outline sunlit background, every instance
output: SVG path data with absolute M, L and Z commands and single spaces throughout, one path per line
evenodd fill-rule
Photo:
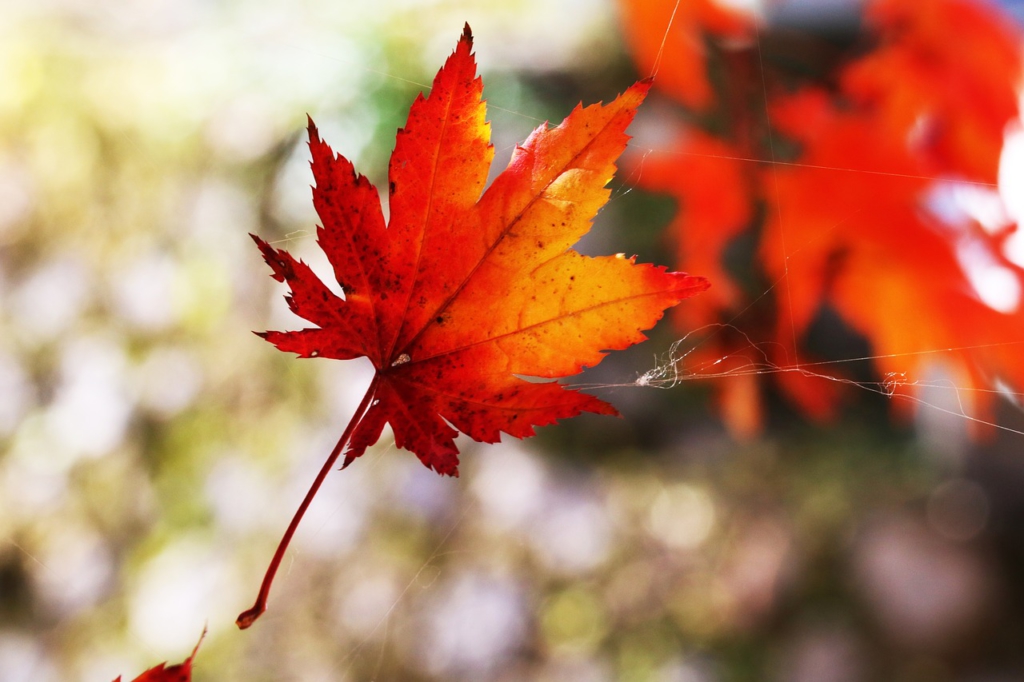
M 473 29 L 499 164 L 535 125 L 562 118 L 579 101 L 609 100 L 637 77 L 618 30 L 617 8 L 605 0 L 256 2 L 43 0 L 0 5 L 0 681 L 128 680 L 161 660 L 181 661 L 208 627 L 193 673 L 196 681 L 541 680 L 668 682 L 913 680 L 1001 682 L 1024 677 L 1024 434 L 1006 431 L 978 446 L 960 416 L 923 408 L 914 427 L 889 424 L 885 397 L 867 393 L 848 417 L 830 429 L 788 415 L 756 438 L 738 443 L 719 422 L 706 386 L 690 383 L 663 390 L 627 386 L 652 367 L 680 332 L 665 326 L 647 343 L 585 376 L 626 418 L 586 418 L 542 430 L 538 439 L 487 446 L 464 441 L 462 478 L 442 479 L 384 440 L 361 460 L 328 478 L 287 555 L 265 615 L 250 631 L 238 632 L 233 619 L 251 604 L 277 539 L 370 381 L 368 362 L 296 361 L 249 331 L 298 327 L 247 233 L 257 233 L 324 269 L 315 241 L 304 117 L 311 114 L 328 142 L 380 186 L 396 130 L 469 21 Z M 669 265 L 673 256 L 658 237 L 673 209 L 623 177 L 585 248 L 595 252 L 631 251 Z M 1021 416 L 1006 403 L 1001 420 L 1021 430 Z

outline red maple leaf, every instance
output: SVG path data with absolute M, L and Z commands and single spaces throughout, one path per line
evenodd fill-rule
M 391 424 L 397 446 L 413 451 L 425 465 L 443 474 L 457 475 L 458 451 L 453 440 L 460 431 L 481 442 L 497 442 L 502 432 L 521 438 L 533 435 L 534 428 L 585 412 L 616 414 L 608 403 L 550 381 L 528 381 L 520 377 L 551 379 L 573 375 L 600 362 L 607 352 L 638 343 L 669 307 L 708 287 L 706 280 L 617 256 L 589 258 L 569 248 L 590 228 L 592 218 L 610 196 L 606 186 L 629 137 L 624 133 L 650 85 L 638 82 L 610 104 L 578 107 L 556 128 L 539 127 L 515 152 L 508 167 L 483 191 L 493 153 L 468 25 L 457 47 L 435 78 L 429 97 L 418 97 L 398 138 L 389 166 L 390 221 L 385 225 L 376 189 L 345 159 L 332 153 L 310 122 L 309 133 L 315 181 L 314 204 L 323 223 L 317 236 L 345 296 L 337 296 L 303 263 L 254 236 L 276 279 L 290 285 L 290 309 L 316 326 L 298 331 L 264 333 L 278 348 L 304 357 L 369 358 L 377 371 L 366 394 L 284 536 L 254 608 L 238 617 L 240 627 L 248 627 L 263 610 L 271 579 L 295 526 L 327 472 L 344 450 L 346 466 L 379 439 L 385 424 Z

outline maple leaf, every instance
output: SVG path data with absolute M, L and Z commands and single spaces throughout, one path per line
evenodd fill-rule
M 132 682 L 191 682 L 192 662 L 206 634 L 205 628 L 190 656 L 180 664 L 172 665 L 168 667 L 166 663 L 162 663 L 147 670 L 133 680 Z M 113 682 L 121 682 L 120 676 Z
M 650 86 L 640 81 L 608 105 L 578 106 L 559 127 L 540 126 L 516 149 L 507 168 L 483 191 L 493 153 L 468 24 L 458 46 L 438 73 L 428 97 L 418 96 L 398 137 L 389 167 L 390 221 L 386 228 L 377 191 L 346 159 L 333 153 L 310 120 L 309 138 L 315 184 L 314 204 L 323 224 L 316 233 L 345 297 L 336 296 L 305 263 L 253 236 L 276 279 L 290 285 L 290 310 L 317 326 L 305 329 L 261 334 L 280 349 L 304 357 L 369 358 L 376 371 L 368 391 L 285 534 L 255 606 L 238 618 L 244 629 L 263 611 L 270 580 L 291 533 L 326 473 L 344 450 L 346 467 L 379 438 L 386 423 L 391 425 L 396 445 L 414 452 L 425 465 L 443 474 L 458 475 L 458 450 L 453 440 L 459 431 L 481 442 L 498 442 L 502 433 L 521 438 L 534 435 L 534 428 L 583 413 L 616 414 L 611 404 L 551 381 L 529 381 L 521 377 L 552 379 L 573 375 L 600 362 L 607 353 L 639 342 L 667 308 L 708 287 L 707 280 L 618 256 L 586 257 L 569 248 L 590 229 L 592 218 L 610 195 L 606 187 L 628 138 L 626 129 Z

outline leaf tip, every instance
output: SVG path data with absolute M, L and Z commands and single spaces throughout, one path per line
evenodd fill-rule
M 675 279 L 675 284 L 673 290 L 680 298 L 678 302 L 699 294 L 705 291 L 711 287 L 711 282 L 703 276 L 693 275 L 683 272 L 668 272 L 667 274 Z
M 648 94 L 654 82 L 652 77 L 647 77 L 637 82 L 628 89 L 624 94 L 628 94 L 637 99 L 633 106 L 634 108 L 639 106 L 644 100 Z
M 270 244 L 253 233 L 249 233 L 251 237 L 258 247 L 265 261 L 272 269 L 272 277 L 279 282 L 283 282 L 290 276 L 294 275 L 293 268 L 294 262 L 286 252 L 279 251 L 270 245 Z
M 317 127 L 310 115 L 307 112 L 307 128 L 309 139 L 311 144 L 315 142 L 319 142 L 319 138 L 318 131 Z
M 468 22 L 465 22 L 461 40 L 462 39 L 472 45 L 473 40 L 473 36 L 471 28 Z

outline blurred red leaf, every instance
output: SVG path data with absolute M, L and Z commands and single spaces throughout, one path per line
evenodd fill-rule
M 966 413 L 987 419 L 999 383 L 1024 386 L 1019 344 L 1024 332 L 1024 270 L 1008 258 L 1006 245 L 1016 225 L 981 225 L 958 200 L 972 192 L 998 204 L 994 189 L 1007 124 L 1018 115 L 1021 31 L 991 4 L 966 0 L 871 0 L 865 4 L 863 43 L 817 80 L 763 61 L 759 51 L 748 55 L 755 63 L 724 75 L 723 82 L 750 89 L 746 96 L 722 92 L 725 103 L 768 101 L 764 115 L 726 112 L 713 135 L 681 120 L 670 152 L 646 155 L 640 185 L 676 196 L 681 207 L 670 228 L 677 245 L 679 267 L 704 272 L 717 283 L 711 294 L 677 312 L 685 329 L 734 322 L 745 334 L 717 331 L 685 357 L 687 369 L 718 376 L 723 415 L 737 433 L 750 433 L 760 410 L 739 408 L 740 396 L 757 399 L 743 373 L 746 367 L 786 369 L 774 376 L 777 385 L 802 411 L 819 420 L 833 417 L 839 395 L 837 383 L 818 380 L 814 375 L 844 376 L 811 363 L 804 342 L 814 320 L 828 307 L 870 343 L 882 390 L 912 398 L 928 367 L 941 363 L 959 388 Z M 707 1 L 681 0 L 677 16 L 687 18 L 666 31 L 675 0 L 623 4 L 628 35 L 639 69 L 649 70 L 659 45 L 691 45 L 695 34 L 722 43 L 718 20 L 705 19 Z M 663 58 L 655 86 L 689 107 L 709 108 L 694 92 L 713 93 L 709 72 L 734 66 L 735 59 L 698 67 Z M 725 263 L 740 240 L 754 241 L 747 277 Z M 986 277 L 998 279 L 1004 290 L 994 297 Z M 680 89 L 679 80 L 703 79 L 703 85 Z M 751 82 L 748 74 L 759 71 L 763 77 Z M 783 153 L 786 163 L 773 163 Z
M 720 5 L 713 0 L 651 1 L 621 0 L 622 12 L 622 27 L 639 70 L 657 77 L 658 87 L 693 109 L 705 109 L 713 100 L 713 91 L 706 73 L 707 66 L 705 36 L 711 36 L 723 41 L 744 41 L 752 38 L 755 26 L 752 15 Z
M 930 175 L 958 174 L 979 182 L 994 183 L 1006 122 L 1017 115 L 1021 67 L 1021 33 L 1013 21 L 997 12 L 992 4 L 975 0 L 935 0 L 927 2 L 908 2 L 904 0 L 874 0 L 866 5 L 866 19 L 878 42 L 876 48 L 851 64 L 841 75 L 843 94 L 858 106 L 870 110 L 875 118 L 875 134 L 891 139 L 906 139 L 914 148 L 916 158 Z
M 721 255 L 729 242 L 748 229 L 753 219 L 752 184 L 754 179 L 742 151 L 729 143 L 693 129 L 682 134 L 673 146 L 676 153 L 652 155 L 645 159 L 641 181 L 645 188 L 670 194 L 680 203 L 670 229 L 676 241 L 678 265 L 684 270 L 701 273 L 716 284 L 706 294 L 675 310 L 685 325 L 706 322 L 710 314 L 718 309 L 735 307 L 742 302 L 742 294 L 726 271 Z
M 941 361 L 953 375 L 969 414 L 988 419 L 996 379 L 1018 386 L 1024 385 L 1024 363 L 1009 357 L 1024 333 L 1024 314 L 1018 301 L 1012 310 L 1001 310 L 987 302 L 971 277 L 973 267 L 997 267 L 1024 289 L 1024 270 L 1006 259 L 1002 246 L 1009 226 L 1001 233 L 990 233 L 966 215 L 950 222 L 928 205 L 937 183 L 924 174 L 931 162 L 903 140 L 882 137 L 872 111 L 839 111 L 829 105 L 824 116 L 803 113 L 808 106 L 818 109 L 823 96 L 807 92 L 775 108 L 774 120 L 781 130 L 803 144 L 802 164 L 766 172 L 764 181 L 773 183 L 776 209 L 767 218 L 761 258 L 770 276 L 787 278 L 789 298 L 779 311 L 778 340 L 803 333 L 823 301 L 833 305 L 847 323 L 871 341 L 879 374 L 891 380 L 886 390 L 909 396 L 928 365 Z M 788 257 L 782 243 L 798 245 L 798 256 Z

